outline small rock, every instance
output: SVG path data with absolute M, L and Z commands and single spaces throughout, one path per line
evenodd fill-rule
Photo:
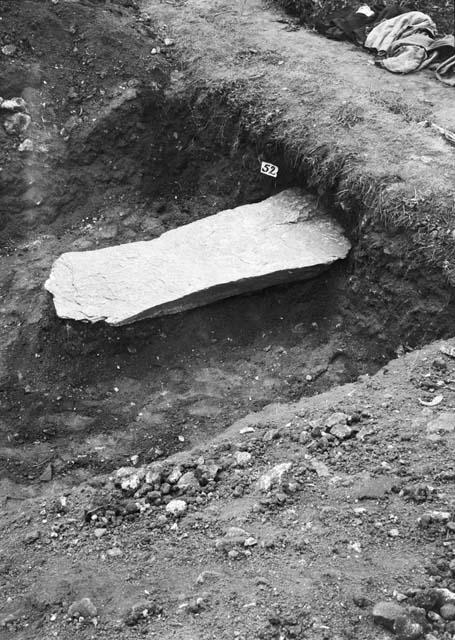
M 199 584 L 203 584 L 207 582 L 208 581 L 213 581 L 217 580 L 221 578 L 221 574 L 215 571 L 205 570 L 197 577 L 196 583 Z
M 31 117 L 27 114 L 17 112 L 7 117 L 4 122 L 4 127 L 6 132 L 10 135 L 22 135 L 26 132 L 29 127 L 31 123 Z
M 181 476 L 177 483 L 177 487 L 180 489 L 185 490 L 193 488 L 194 489 L 200 489 L 199 483 L 194 473 L 190 471 L 188 471 Z
M 114 480 L 115 484 L 120 486 L 123 490 L 128 491 L 135 491 L 138 489 L 145 477 L 145 469 L 137 469 L 133 467 L 121 467 L 115 472 L 114 476 Z
M 124 510 L 126 514 L 134 514 L 139 512 L 140 508 L 137 502 L 133 500 L 127 500 L 124 504 Z
M 132 605 L 127 611 L 124 615 L 123 619 L 127 626 L 134 626 L 147 619 L 151 615 L 155 615 L 161 612 L 162 608 L 153 601 L 142 601 Z
M 393 628 L 398 640 L 417 640 L 423 636 L 424 631 L 422 625 L 414 621 L 406 615 L 401 615 L 396 618 Z
M 107 534 L 107 529 L 105 528 L 96 528 L 95 527 L 94 532 L 95 537 L 99 539 L 100 538 Z
M 37 541 L 40 537 L 41 534 L 39 530 L 35 529 L 26 534 L 24 538 L 24 543 L 27 544 L 32 544 Z
M 310 461 L 311 465 L 316 472 L 319 478 L 320 477 L 328 477 L 330 476 L 330 472 L 327 466 L 322 462 L 316 459 L 313 459 Z
M 177 466 L 172 470 L 167 479 L 167 481 L 171 484 L 175 484 L 179 481 L 183 474 L 181 468 Z
M 52 480 L 53 474 L 53 469 L 51 464 L 48 464 L 43 471 L 39 477 L 40 482 L 48 482 Z
M 17 47 L 15 45 L 11 44 L 3 46 L 1 50 L 4 55 L 8 56 L 15 55 L 13 54 L 17 51 Z
M 353 600 L 354 604 L 360 608 L 366 608 L 372 605 L 373 604 L 371 600 L 365 596 L 357 594 L 353 596 Z
M 157 485 L 161 484 L 162 476 L 163 473 L 162 468 L 158 467 L 157 468 L 153 468 L 148 470 L 146 473 L 145 478 L 145 482 L 150 485 Z
M 182 515 L 186 512 L 187 508 L 187 504 L 184 500 L 178 499 L 174 499 L 169 502 L 166 506 L 166 512 L 167 512 L 174 516 L 178 516 Z
M 440 614 L 443 619 L 448 621 L 452 621 L 455 620 L 455 603 L 449 603 L 444 605 L 443 605 L 440 610 Z
M 373 609 L 372 615 L 375 623 L 391 631 L 393 631 L 396 619 L 405 614 L 405 608 L 394 602 L 383 601 L 376 604 Z
M 73 602 L 70 606 L 68 610 L 68 614 L 72 617 L 92 618 L 96 617 L 97 613 L 97 608 L 87 596 L 78 601 Z
M 330 431 L 336 426 L 341 426 L 346 425 L 348 420 L 349 416 L 341 412 L 336 412 L 331 415 L 327 420 L 325 424 L 326 429 Z
M 18 146 L 18 151 L 21 152 L 30 152 L 34 150 L 33 142 L 31 139 L 27 138 Z
M 110 557 L 119 557 L 123 556 L 123 551 L 118 547 L 114 547 L 112 548 L 107 550 L 107 555 Z
M 338 424 L 331 428 L 330 433 L 334 436 L 339 440 L 345 440 L 349 438 L 353 435 L 354 431 L 351 427 L 346 424 Z
M 235 457 L 236 465 L 240 467 L 244 467 L 248 465 L 252 458 L 252 454 L 246 451 L 239 451 L 235 453 Z
M 164 41 L 164 45 L 169 47 L 174 45 L 175 43 L 175 41 L 173 39 L 169 38 L 165 38 Z
M 257 484 L 259 490 L 266 492 L 270 491 L 273 485 L 280 485 L 282 481 L 284 475 L 290 470 L 292 466 L 292 462 L 285 462 L 274 466 L 274 467 L 260 477 Z
M 19 97 L 15 97 L 15 98 L 4 100 L 0 103 L 0 109 L 13 112 L 20 111 L 26 111 L 27 107 L 27 104 L 23 98 Z

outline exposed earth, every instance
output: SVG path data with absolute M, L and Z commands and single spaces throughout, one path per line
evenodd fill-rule
M 293 3 L 179 1 L 3 0 L 0 7 L 0 416 L 0 638 L 261 638 L 448 640 L 455 636 L 455 357 L 454 147 L 427 122 L 455 131 L 454 90 L 438 83 L 431 70 L 402 78 L 376 68 L 369 54 L 348 44 L 325 40 L 300 22 L 282 11 Z M 165 231 L 228 208 L 256 202 L 293 185 L 305 188 L 342 224 L 354 247 L 348 258 L 315 279 L 232 298 L 188 312 L 118 328 L 59 320 L 44 285 L 53 261 L 64 251 L 92 249 L 157 237 Z M 452 9 L 444 2 L 433 4 L 442 32 L 451 30 Z M 262 159 L 280 166 L 277 180 L 259 174 Z

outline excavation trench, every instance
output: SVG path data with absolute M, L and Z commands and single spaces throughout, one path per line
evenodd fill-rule
M 27 306 L 11 284 L 9 294 L 22 309 L 23 323 L 8 355 L 9 378 L 2 388 L 1 474 L 19 482 L 34 482 L 50 474 L 75 482 L 138 459 L 144 463 L 202 442 L 243 416 L 273 402 L 289 402 L 374 373 L 398 352 L 453 332 L 453 297 L 438 274 L 401 260 L 406 238 L 366 224 L 359 233 L 362 211 L 348 217 L 336 208 L 329 188 L 319 199 L 344 225 L 354 244 L 350 257 L 317 278 L 231 298 L 184 313 L 116 328 L 100 323 L 91 325 L 57 319 L 50 297 L 41 288 L 53 259 L 68 249 L 93 249 L 140 239 L 152 239 L 167 230 L 230 207 L 259 201 L 289 186 L 306 186 L 307 177 L 297 158 L 289 158 L 271 133 L 256 137 L 242 112 L 230 103 L 227 91 L 165 94 L 156 88 L 142 89 L 103 116 L 94 126 L 74 130 L 68 143 L 69 153 L 57 163 L 58 175 L 75 197 L 55 193 L 48 198 L 54 208 L 39 248 L 39 261 L 32 244 L 8 258 L 36 284 L 25 293 L 36 297 L 39 315 L 25 320 Z M 277 181 L 259 174 L 260 160 L 272 161 L 280 167 Z

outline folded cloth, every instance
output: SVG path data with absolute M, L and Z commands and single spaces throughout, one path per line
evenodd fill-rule
M 394 18 L 383 21 L 373 28 L 367 37 L 364 46 L 366 48 L 374 50 L 383 55 L 387 55 L 391 50 L 395 42 L 405 37 L 418 32 L 425 32 L 434 38 L 437 32 L 436 25 L 430 17 L 422 12 L 414 11 L 407 12 Z
M 454 43 L 454 37 L 450 36 L 436 40 L 427 34 L 418 32 L 395 41 L 390 49 L 388 57 L 376 61 L 377 65 L 382 67 L 393 73 L 400 73 L 405 74 L 424 69 L 436 61 L 438 57 L 447 57 L 450 53 L 455 54 Z
M 440 59 L 444 60 L 455 55 L 455 35 L 448 35 L 441 38 L 435 39 L 427 49 L 428 52 L 437 51 Z
M 455 55 L 446 60 L 440 65 L 436 68 L 436 78 L 444 84 L 448 86 L 455 87 Z
M 427 48 L 433 41 L 431 37 L 425 34 L 419 33 L 396 41 L 392 46 L 388 57 L 377 60 L 376 64 L 386 69 L 391 72 L 405 74 L 419 70 L 428 59 Z

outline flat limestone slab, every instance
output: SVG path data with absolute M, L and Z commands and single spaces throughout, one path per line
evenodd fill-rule
M 64 253 L 55 261 L 45 287 L 53 296 L 57 314 L 62 318 L 95 322 L 103 320 L 112 325 L 128 324 L 141 319 L 176 313 L 241 293 L 257 290 L 273 285 L 313 277 L 337 260 L 346 257 L 351 246 L 337 224 L 318 209 L 315 199 L 295 189 L 289 189 L 258 203 L 227 210 L 165 233 L 157 239 L 126 244 L 93 251 Z

